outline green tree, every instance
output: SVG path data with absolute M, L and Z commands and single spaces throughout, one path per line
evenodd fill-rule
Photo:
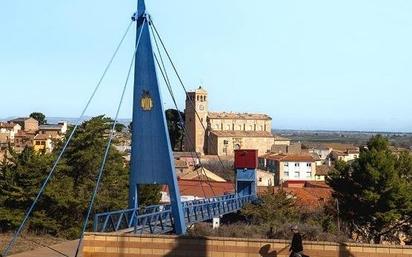
M 124 124 L 120 123 L 116 123 L 115 127 L 115 131 L 118 132 L 122 132 L 126 127 Z
M 46 117 L 43 113 L 39 112 L 34 112 L 30 114 L 30 117 L 36 119 L 39 123 L 39 125 L 47 124 L 47 120 L 45 119 Z
M 332 187 L 334 191 L 333 196 L 339 201 L 341 218 L 347 222 L 352 232 L 362 236 L 363 239 L 372 242 L 379 243 L 384 239 L 390 240 L 408 224 L 410 225 L 412 214 L 412 187 L 411 178 L 412 164 L 411 155 L 404 153 L 397 155 L 390 150 L 388 140 L 379 135 L 370 139 L 367 145 L 367 149 L 362 150 L 358 159 L 351 163 L 338 162 L 334 170 L 327 179 L 327 183 Z
M 139 205 L 142 206 L 156 205 L 160 203 L 161 197 L 161 185 L 141 185 L 139 189 Z
M 281 190 L 273 194 L 268 192 L 272 191 L 270 189 L 266 194 L 262 195 L 257 203 L 247 204 L 241 211 L 242 214 L 249 218 L 255 224 L 266 225 L 268 228 L 267 234 L 269 238 L 272 238 L 272 235 L 276 234 L 276 230 L 282 225 L 292 221 L 296 221 L 298 217 L 297 212 L 295 206 L 295 202 L 294 198 L 289 196 L 285 191 Z
M 180 117 L 181 116 L 183 120 L 184 118 L 184 113 L 180 112 L 180 116 L 179 117 L 179 111 L 174 109 L 169 109 L 165 111 L 165 112 L 168 130 L 171 143 L 171 146 L 173 150 L 178 150 L 182 151 L 183 147 L 184 131 L 184 120 L 182 121 L 181 122 Z
M 45 177 L 51 165 L 52 159 L 51 155 L 34 152 L 31 148 L 25 148 L 21 154 L 17 154 L 11 150 L 11 156 L 1 164 L 0 169 L 0 227 L 5 230 L 15 229 L 21 221 L 25 211 L 31 204 L 40 187 L 39 185 Z M 41 212 L 35 212 L 29 226 L 32 229 L 55 233 L 58 228 L 52 225 L 54 222 L 49 219 L 42 216 Z M 47 205 L 41 201 L 37 207 Z
M 61 236 L 68 238 L 78 238 L 83 220 L 86 213 L 99 169 L 108 140 L 109 132 L 113 123 L 112 119 L 102 116 L 97 116 L 81 124 L 76 132 L 50 182 L 35 208 L 27 228 L 33 232 L 44 233 Z M 0 227 L 2 231 L 14 230 L 20 224 L 25 211 L 31 204 L 50 168 L 62 146 L 61 142 L 54 153 L 38 153 L 27 147 L 21 154 L 11 151 L 11 156 L 0 164 Z M 100 185 L 95 204 L 93 209 L 94 213 L 127 208 L 128 188 L 128 166 L 121 153 L 111 146 L 105 166 L 103 177 Z M 158 204 L 160 198 L 160 186 L 151 186 L 143 186 L 140 195 L 140 205 Z

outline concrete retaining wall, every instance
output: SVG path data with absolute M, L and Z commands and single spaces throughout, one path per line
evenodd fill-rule
M 86 257 L 288 257 L 289 241 L 281 240 L 248 239 L 208 237 L 202 238 L 194 238 L 174 236 L 156 235 L 148 235 L 140 236 L 125 234 L 87 233 L 84 239 L 83 256 Z M 341 244 L 325 242 L 312 242 L 306 241 L 304 244 L 305 254 L 315 257 L 385 257 L 389 256 L 400 257 L 412 257 L 412 247 L 408 246 L 393 246 L 379 245 L 357 244 Z

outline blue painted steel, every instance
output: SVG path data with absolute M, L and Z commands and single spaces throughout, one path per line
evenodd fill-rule
M 256 185 L 257 187 L 256 178 L 256 170 L 254 169 L 237 169 L 236 172 L 236 193 L 237 193 L 242 196 L 249 195 L 256 195 Z
M 131 232 L 143 234 L 147 233 L 156 234 L 163 234 L 173 231 L 175 220 L 172 211 L 172 205 L 157 205 L 144 208 L 123 210 L 98 214 L 96 214 L 94 222 L 94 232 L 111 232 L 116 231 Z M 213 198 L 183 202 L 182 206 L 184 213 L 185 224 L 188 225 L 203 221 L 210 220 L 217 217 L 240 210 L 246 204 L 251 202 L 256 199 L 255 195 L 240 196 L 235 194 L 231 194 Z
M 253 169 L 237 169 L 236 172 L 236 180 L 239 181 L 255 181 L 256 179 L 256 171 Z
M 176 174 L 174 170 L 174 161 L 170 144 L 163 107 L 157 77 L 153 54 L 147 15 L 145 11 L 145 5 L 144 0 L 138 0 L 138 9 L 134 18 L 137 24 L 137 36 L 142 31 L 140 42 L 136 52 L 135 65 L 132 135 L 131 164 L 131 168 L 129 178 L 129 208 L 138 210 L 139 202 L 138 195 L 139 185 L 144 184 L 164 184 L 168 185 L 171 202 L 171 210 L 175 227 L 175 234 L 184 234 L 186 230 L 179 190 L 178 190 Z

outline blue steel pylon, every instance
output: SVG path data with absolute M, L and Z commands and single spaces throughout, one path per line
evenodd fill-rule
M 168 186 L 173 216 L 175 232 L 177 234 L 184 234 L 186 230 L 179 190 L 175 171 L 174 160 L 169 138 L 164 111 L 161 98 L 154 60 L 149 27 L 149 22 L 145 6 L 144 0 L 138 0 L 137 12 L 134 17 L 137 23 L 136 41 L 141 32 L 140 42 L 136 51 L 135 64 L 133 103 L 132 136 L 131 159 L 129 181 L 129 208 L 132 209 L 138 208 L 139 204 L 138 194 L 139 190 L 139 185 L 146 184 L 159 184 Z

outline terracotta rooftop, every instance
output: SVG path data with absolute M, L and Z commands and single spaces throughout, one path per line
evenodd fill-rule
M 15 127 L 14 126 L 18 125 L 12 122 L 10 123 L 4 122 L 0 122 L 0 128 L 7 128 L 11 129 Z
M 294 196 L 296 200 L 296 204 L 300 207 L 304 209 L 313 211 L 321 207 L 329 201 L 332 197 L 332 189 L 327 185 L 323 182 L 307 181 L 303 183 L 305 183 L 305 187 L 282 187 L 282 191 L 283 190 L 290 195 Z M 264 194 L 268 192 L 268 187 L 258 187 L 258 194 Z M 275 192 L 281 189 L 279 187 L 275 187 L 269 190 Z
M 315 175 L 323 176 L 327 176 L 329 173 L 333 168 L 333 167 L 326 165 L 321 165 L 316 167 L 316 173 Z
M 35 132 L 31 131 L 24 131 L 20 130 L 16 133 L 15 137 L 33 137 L 37 134 Z
M 305 154 L 273 154 L 269 155 L 265 155 L 260 157 L 261 158 L 265 158 L 270 160 L 283 161 L 305 162 L 314 162 L 315 160 L 311 155 Z
M 268 137 L 273 138 L 273 134 L 271 132 L 265 131 L 222 131 L 218 131 L 212 130 L 211 133 L 219 137 Z
M 283 188 L 283 190 L 290 194 L 294 195 L 296 198 L 296 204 L 306 209 L 310 209 L 311 210 L 316 209 L 323 206 L 323 204 L 327 203 L 332 197 L 332 190 L 329 188 L 316 188 L 310 187 L 298 188 L 294 188 L 290 187 L 292 188 Z
M 234 119 L 253 120 L 271 120 L 271 117 L 265 114 L 260 114 L 244 113 L 224 112 L 209 112 L 208 114 L 208 118 L 213 119 Z
M 34 140 L 46 140 L 51 138 L 50 135 L 44 134 L 37 134 L 34 138 Z
M 233 183 L 234 182 L 220 182 L 200 180 L 189 180 L 179 179 L 178 184 L 180 191 L 181 196 L 194 196 L 202 198 L 208 198 L 216 196 L 219 196 L 230 193 L 234 193 L 235 189 Z M 167 186 L 165 185 L 161 191 L 168 192 Z

